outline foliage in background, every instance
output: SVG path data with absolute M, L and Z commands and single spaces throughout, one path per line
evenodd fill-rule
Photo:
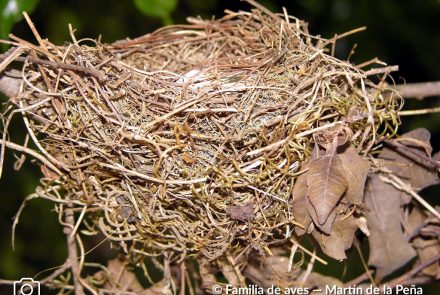
M 28 14 L 32 13 L 38 4 L 39 0 L 0 0 L 0 11 L 1 15 L 0 20 L 0 39 L 7 39 L 10 32 L 14 24 L 21 20 L 23 18 L 22 13 L 25 10 Z
M 176 0 L 133 0 L 134 3 L 138 10 L 147 16 L 160 18 L 165 26 L 172 23 L 171 13 L 176 9 L 178 1 Z

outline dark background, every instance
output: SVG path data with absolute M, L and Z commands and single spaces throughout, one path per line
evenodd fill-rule
M 350 59 L 355 63 L 360 63 L 376 57 L 390 65 L 400 65 L 400 71 L 393 75 L 396 83 L 440 80 L 440 0 L 411 1 L 395 0 L 342 0 L 330 1 L 310 0 L 284 1 L 267 0 L 259 2 L 275 12 L 282 12 L 282 6 L 287 8 L 288 13 L 308 21 L 311 33 L 329 38 L 336 34 L 366 25 L 368 30 L 337 42 L 337 56 L 345 60 L 353 46 L 357 43 L 356 54 Z M 25 210 L 17 228 L 15 253 L 11 247 L 11 233 L 12 219 L 24 198 L 33 191 L 38 182 L 39 172 L 36 165 L 28 159 L 19 172 L 13 170 L 13 164 L 17 157 L 13 152 L 7 152 L 3 176 L 0 183 L 0 278 L 13 280 L 26 276 L 33 276 L 42 270 L 62 264 L 66 255 L 65 240 L 52 205 L 48 202 L 40 199 L 32 201 Z M 76 30 L 77 39 L 85 37 L 96 38 L 101 37 L 102 42 L 108 43 L 128 37 L 133 38 L 147 33 L 162 26 L 162 20 L 143 15 L 134 5 L 132 1 L 87 0 L 42 0 L 31 15 L 40 34 L 54 43 L 60 45 L 70 40 L 67 23 L 71 23 Z M 184 23 L 187 16 L 200 16 L 204 18 L 221 17 L 224 9 L 249 9 L 249 4 L 235 0 L 223 1 L 217 0 L 179 0 L 177 8 L 171 16 L 174 23 Z M 415 117 L 404 117 L 401 132 L 422 126 L 432 131 L 434 150 L 440 149 L 440 113 Z M 334 276 L 349 279 L 362 272 L 362 266 L 339 263 L 332 268 L 322 269 Z M 21 21 L 13 28 L 13 34 L 32 42 L 36 42 L 25 22 Z M 410 100 L 405 105 L 406 109 L 421 108 L 440 105 L 439 97 L 422 101 Z M 13 131 L 23 128 L 17 119 L 10 128 L 14 142 L 23 142 L 23 133 Z M 433 189 L 422 193 L 431 204 L 439 204 L 438 190 Z M 108 248 L 105 244 L 88 255 L 98 259 L 105 257 Z M 440 294 L 439 284 L 425 288 L 425 294 Z M 359 263 L 354 248 L 350 254 Z M 13 294 L 10 292 L 0 288 L 0 294 Z

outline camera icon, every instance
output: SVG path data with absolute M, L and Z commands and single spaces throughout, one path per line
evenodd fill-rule
M 40 283 L 39 281 L 35 281 L 31 278 L 22 278 L 18 281 L 15 281 L 13 287 L 13 294 L 16 295 L 40 295 Z

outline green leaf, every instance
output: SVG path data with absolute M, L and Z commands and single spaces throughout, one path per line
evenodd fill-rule
M 166 24 L 168 24 L 172 22 L 170 15 L 175 10 L 177 6 L 178 0 L 134 0 L 134 3 L 138 10 L 147 16 L 159 18 Z
M 29 14 L 33 12 L 37 5 L 39 0 L 0 0 L 0 39 L 7 39 L 15 23 L 19 22 L 23 17 L 21 12 L 25 11 Z

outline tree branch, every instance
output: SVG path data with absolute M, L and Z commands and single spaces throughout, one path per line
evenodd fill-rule
M 402 84 L 394 86 L 393 89 L 397 90 L 403 98 L 411 98 L 422 99 L 426 97 L 440 96 L 440 81 L 434 81 L 432 82 L 426 82 L 414 83 Z
M 73 280 L 74 284 L 74 289 L 75 295 L 80 295 L 84 294 L 83 288 L 79 280 L 81 270 L 80 269 L 78 261 L 78 255 L 75 238 L 75 235 L 72 235 L 73 230 L 75 225 L 74 214 L 72 208 L 72 204 L 68 204 L 65 210 L 65 217 L 66 225 L 64 229 L 64 232 L 67 238 L 68 250 L 68 263 L 71 267 Z

